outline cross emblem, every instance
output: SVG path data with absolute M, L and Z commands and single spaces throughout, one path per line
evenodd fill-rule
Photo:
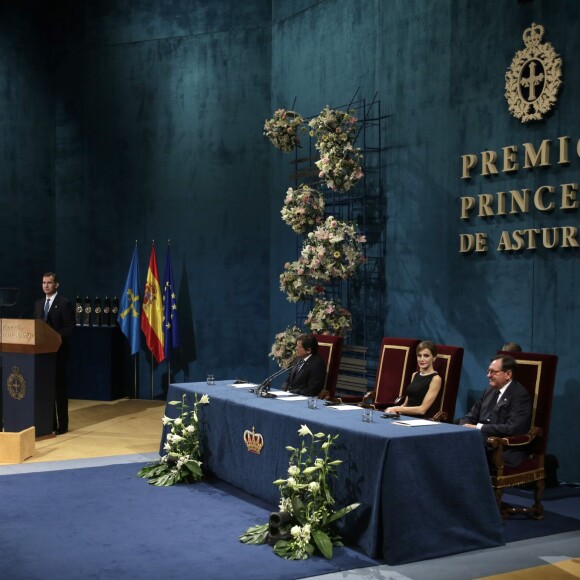
M 528 64 L 529 76 L 527 77 L 522 77 L 520 81 L 520 85 L 529 89 L 529 92 L 527 101 L 532 102 L 536 100 L 541 94 L 536 97 L 536 86 L 544 81 L 544 73 L 540 72 L 537 76 L 536 74 L 536 64 L 539 64 L 541 70 L 543 70 L 542 64 L 537 62 L 533 60 Z
M 127 294 L 129 297 L 129 306 L 125 310 L 120 313 L 121 319 L 125 319 L 131 311 L 134 318 L 140 316 L 136 309 L 135 305 L 139 300 L 139 295 L 135 295 L 131 289 L 127 289 Z

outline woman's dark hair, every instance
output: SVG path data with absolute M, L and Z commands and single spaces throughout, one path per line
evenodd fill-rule
M 418 345 L 416 349 L 416 354 L 418 354 L 421 350 L 428 349 L 435 358 L 437 355 L 437 351 L 434 343 L 430 341 L 421 341 Z

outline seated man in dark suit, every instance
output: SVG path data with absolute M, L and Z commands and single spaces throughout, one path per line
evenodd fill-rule
M 316 396 L 324 389 L 326 377 L 326 368 L 324 360 L 318 353 L 318 343 L 315 337 L 311 334 L 302 334 L 297 339 L 296 350 L 296 354 L 298 361 L 292 370 L 287 381 L 283 385 L 283 389 L 298 394 L 306 396 Z
M 517 365 L 513 357 L 505 355 L 500 355 L 491 360 L 487 373 L 490 385 L 481 398 L 464 417 L 458 423 L 467 427 L 480 429 L 487 451 L 487 437 L 492 436 L 502 437 L 528 433 L 531 421 L 531 404 L 530 397 L 526 388 L 512 378 Z M 524 460 L 528 452 L 526 446 L 515 448 L 505 449 L 503 454 L 505 466 L 517 466 Z

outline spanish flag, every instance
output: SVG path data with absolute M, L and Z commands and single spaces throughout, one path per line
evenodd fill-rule
M 164 349 L 163 314 L 163 304 L 160 286 L 154 244 L 152 248 L 143 297 L 141 323 L 141 329 L 145 336 L 147 345 L 156 361 L 159 363 L 164 360 L 165 356 Z

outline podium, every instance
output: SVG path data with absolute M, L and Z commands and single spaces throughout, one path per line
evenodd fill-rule
M 9 432 L 20 432 L 35 426 L 36 437 L 51 434 L 53 430 L 53 413 L 55 394 L 56 355 L 62 341 L 61 336 L 42 320 L 2 319 L 0 330 L 0 344 L 2 360 L 2 394 L 4 431 Z

